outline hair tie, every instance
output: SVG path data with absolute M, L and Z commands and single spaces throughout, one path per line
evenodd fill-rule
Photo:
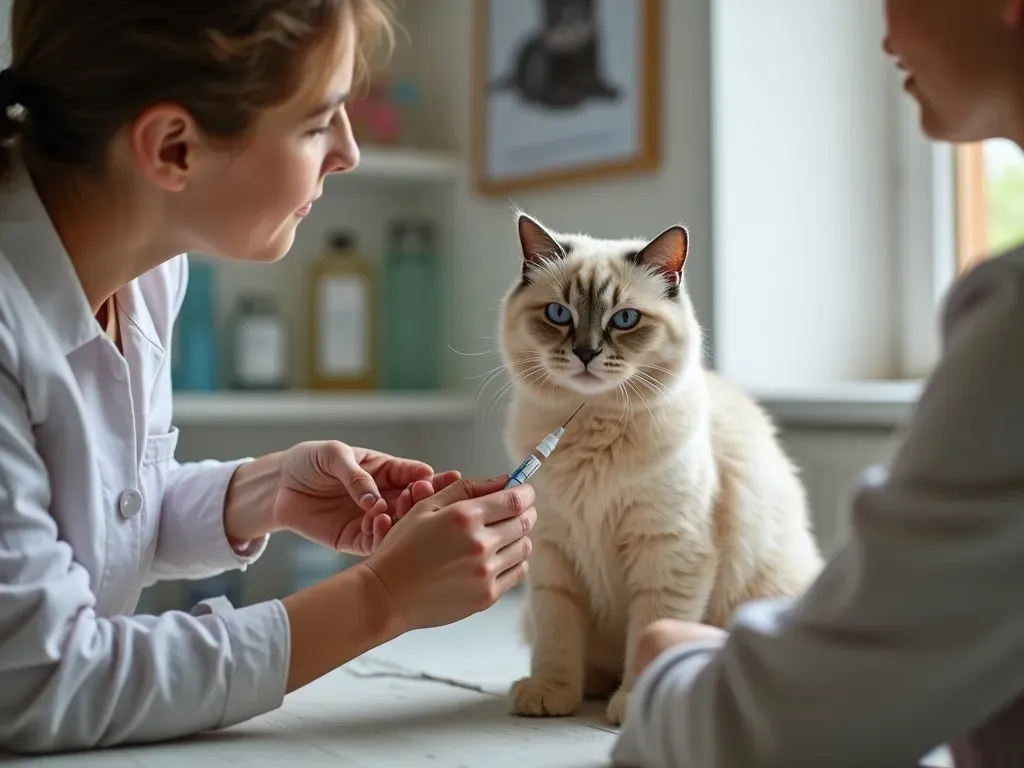
M 12 69 L 9 67 L 0 71 L 0 108 L 6 109 L 17 104 L 19 100 L 16 77 Z

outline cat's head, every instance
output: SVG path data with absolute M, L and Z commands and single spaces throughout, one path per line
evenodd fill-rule
M 545 37 L 549 50 L 566 53 L 580 50 L 593 40 L 596 35 L 596 28 L 594 16 L 593 0 L 544 0 L 543 7 Z
M 568 395 L 588 401 L 628 399 L 638 404 L 649 403 L 672 390 L 700 360 L 702 337 L 681 275 L 690 242 L 686 228 L 674 225 L 652 240 L 610 240 L 552 232 L 527 214 L 517 214 L 523 270 L 515 285 L 506 293 L 501 306 L 499 344 L 515 386 L 544 398 Z

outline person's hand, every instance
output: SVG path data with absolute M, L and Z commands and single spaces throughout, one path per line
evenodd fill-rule
M 678 645 L 691 642 L 716 641 L 723 641 L 728 635 L 724 630 L 700 623 L 663 619 L 650 624 L 639 637 L 634 657 L 634 670 L 637 677 L 659 656 L 665 651 Z
M 503 491 L 507 476 L 484 481 L 461 479 L 435 493 L 429 483 L 416 481 L 400 504 L 404 509 L 400 519 L 377 549 L 363 564 L 375 574 L 391 598 L 395 612 L 404 624 L 402 631 L 448 624 L 490 607 L 506 592 L 525 578 L 532 545 L 528 535 L 536 522 L 535 493 L 530 485 L 522 485 Z
M 291 530 L 311 540 L 336 550 L 362 556 L 370 554 L 387 534 L 398 509 L 397 503 L 402 493 L 418 482 L 432 494 L 447 487 L 460 478 L 460 474 L 454 471 L 437 474 L 427 464 L 333 441 L 300 443 L 283 454 L 272 509 L 272 528 Z

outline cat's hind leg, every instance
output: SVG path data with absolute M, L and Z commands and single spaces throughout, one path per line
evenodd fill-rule
M 532 640 L 530 676 L 514 683 L 509 693 L 512 713 L 528 716 L 566 716 L 575 713 L 584 698 L 585 668 L 584 662 L 586 629 L 589 623 L 589 604 L 584 590 L 572 565 L 560 547 L 550 540 L 539 539 L 531 559 L 531 569 L 529 580 Z

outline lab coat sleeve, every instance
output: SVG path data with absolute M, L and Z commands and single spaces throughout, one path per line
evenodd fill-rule
M 890 470 L 869 469 L 854 499 L 851 536 L 809 590 L 797 600 L 754 602 L 736 611 L 724 646 L 688 645 L 666 651 L 640 676 L 612 756 L 615 764 L 648 768 L 679 766 L 707 768 L 913 765 L 925 754 L 991 716 L 1016 697 L 1024 684 L 1024 341 L 1024 283 L 1021 257 L 1012 255 L 978 267 L 955 287 L 944 315 L 944 358 L 923 394 Z
M 154 616 L 100 618 L 87 571 L 77 562 L 48 511 L 51 494 L 48 472 L 37 450 L 16 371 L 13 343 L 0 325 L 0 751 L 36 753 L 166 739 L 234 724 L 278 707 L 283 699 L 290 652 L 288 619 L 281 602 L 273 601 L 202 617 L 175 612 Z
M 269 536 L 249 542 L 230 542 L 224 528 L 224 509 L 228 486 L 237 467 L 247 459 L 233 462 L 203 461 L 182 464 L 174 460 L 168 474 L 161 506 L 160 523 L 154 560 L 150 570 L 150 579 L 163 580 L 177 578 L 196 579 L 214 575 L 232 568 L 245 568 L 264 552 Z

